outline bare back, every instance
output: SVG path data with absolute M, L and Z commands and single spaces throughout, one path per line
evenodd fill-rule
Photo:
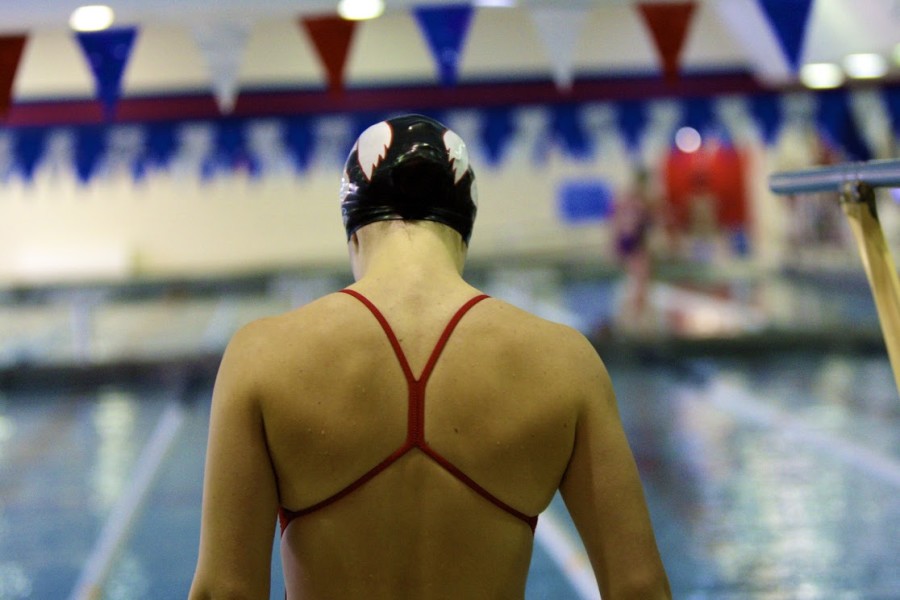
M 282 534 L 282 554 L 289 597 L 318 598 L 351 597 L 382 598 L 522 598 L 532 549 L 533 534 L 527 523 L 488 501 L 422 451 L 414 448 L 362 485 L 334 502 L 291 521 Z M 491 298 L 472 307 L 460 320 L 434 365 L 424 393 L 424 435 L 427 445 L 500 501 L 525 515 L 537 515 L 546 507 L 560 484 L 572 452 L 579 404 L 578 377 L 567 377 L 564 372 L 572 367 L 570 346 L 578 335 Z M 266 435 L 276 475 L 281 505 L 291 511 L 313 506 L 345 488 L 403 445 L 409 434 L 409 385 L 387 335 L 368 309 L 355 298 L 337 293 L 271 322 L 267 336 L 272 357 L 258 363 L 273 370 L 259 377 L 268 384 L 261 399 Z M 412 373 L 418 378 L 453 312 L 473 295 L 469 287 L 461 287 L 457 294 L 399 302 L 373 292 L 372 299 L 394 332 Z

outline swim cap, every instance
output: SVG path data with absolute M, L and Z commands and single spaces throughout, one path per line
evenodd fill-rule
M 366 129 L 357 140 L 348 157 L 342 179 L 340 194 L 343 222 L 349 239 L 360 227 L 376 221 L 391 220 L 426 220 L 442 223 L 459 232 L 465 243 L 469 243 L 477 207 L 477 198 L 473 172 L 469 165 L 469 157 L 465 144 L 458 135 L 437 121 L 421 115 L 407 115 L 380 122 Z

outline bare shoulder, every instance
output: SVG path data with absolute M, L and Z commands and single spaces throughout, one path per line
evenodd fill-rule
M 578 330 L 570 326 L 546 319 L 501 300 L 495 298 L 493 303 L 498 317 L 498 322 L 505 326 L 517 329 L 520 334 L 544 343 L 548 347 L 552 347 L 559 352 L 571 353 L 571 358 L 575 355 L 590 355 L 597 359 L 596 352 L 588 339 Z
M 565 376 L 569 381 L 589 386 L 601 385 L 605 390 L 609 385 L 609 377 L 602 360 L 591 342 L 577 329 L 560 323 L 548 320 L 503 301 L 498 300 L 494 303 L 497 317 L 497 326 L 503 328 L 516 339 L 519 344 L 529 347 L 545 361 L 550 361 L 561 376 Z
M 329 294 L 303 306 L 281 314 L 260 318 L 243 325 L 232 336 L 225 353 L 225 360 L 236 359 L 256 369 L 278 362 L 286 357 L 303 353 L 304 348 L 319 347 L 327 340 L 334 337 L 332 334 L 339 325 L 340 319 L 335 309 L 338 302 L 337 294 Z

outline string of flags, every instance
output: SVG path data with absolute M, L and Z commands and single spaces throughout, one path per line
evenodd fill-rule
M 799 125 L 818 135 L 822 143 L 850 161 L 885 157 L 900 132 L 900 85 L 878 89 L 756 94 L 740 96 L 598 102 L 421 111 L 447 123 L 467 140 L 474 163 L 488 169 L 502 167 L 515 154 L 540 163 L 553 151 L 572 161 L 615 160 L 650 165 L 657 150 L 672 151 L 677 129 L 692 127 L 709 147 L 775 146 L 786 128 Z M 38 173 L 71 174 L 83 183 L 119 175 L 139 181 L 153 173 L 163 172 L 204 181 L 228 173 L 244 173 L 254 178 L 300 174 L 316 169 L 338 172 L 354 139 L 372 122 L 386 118 L 391 114 L 348 113 L 340 114 L 169 121 L 138 123 L 101 123 L 71 126 L 0 128 L 0 186 L 15 181 L 32 182 Z
M 460 62 L 475 8 L 467 4 L 429 5 L 412 7 L 412 13 L 434 61 L 438 81 L 446 87 L 457 84 Z M 194 38 L 207 63 L 212 79 L 212 91 L 222 114 L 231 113 L 239 92 L 238 70 L 249 33 L 246 23 L 213 21 L 192 27 Z M 103 31 L 75 34 L 94 78 L 96 93 L 108 120 L 113 119 L 121 93 L 122 78 L 139 32 L 135 26 Z M 566 6 L 536 5 L 529 8 L 529 14 L 549 59 L 555 84 L 563 93 L 571 88 L 574 77 L 575 46 L 590 4 Z M 682 50 L 689 35 L 697 4 L 694 0 L 682 1 L 641 1 L 633 4 L 653 42 L 664 76 L 669 80 L 678 79 Z M 793 71 L 797 70 L 807 28 L 812 0 L 723 0 L 713 3 L 726 21 L 734 18 L 736 8 L 751 2 L 767 22 L 782 52 L 782 58 Z M 301 31 L 309 38 L 326 75 L 328 88 L 335 93 L 343 88 L 345 67 L 358 21 L 345 20 L 336 16 L 303 16 L 298 19 Z M 27 35 L 0 36 L 0 119 L 9 113 L 13 84 Z

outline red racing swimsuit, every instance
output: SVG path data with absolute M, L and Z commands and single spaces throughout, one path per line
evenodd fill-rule
M 474 305 L 489 297 L 482 294 L 471 299 L 458 309 L 445 328 L 419 377 L 415 377 L 397 338 L 386 319 L 373 303 L 360 293 L 346 288 L 342 292 L 356 298 L 369 309 L 384 330 L 406 377 L 409 392 L 407 436 L 405 442 L 387 457 L 353 482 L 327 498 L 308 507 L 294 511 L 281 507 L 279 512 L 282 534 L 287 526 L 293 519 L 312 513 L 337 501 L 360 487 L 386 469 L 408 452 L 416 448 L 487 501 L 524 522 L 534 532 L 538 517 L 527 515 L 510 506 L 486 490 L 430 446 L 425 438 L 425 391 L 428 380 L 440 355 L 456 326 L 462 318 Z

